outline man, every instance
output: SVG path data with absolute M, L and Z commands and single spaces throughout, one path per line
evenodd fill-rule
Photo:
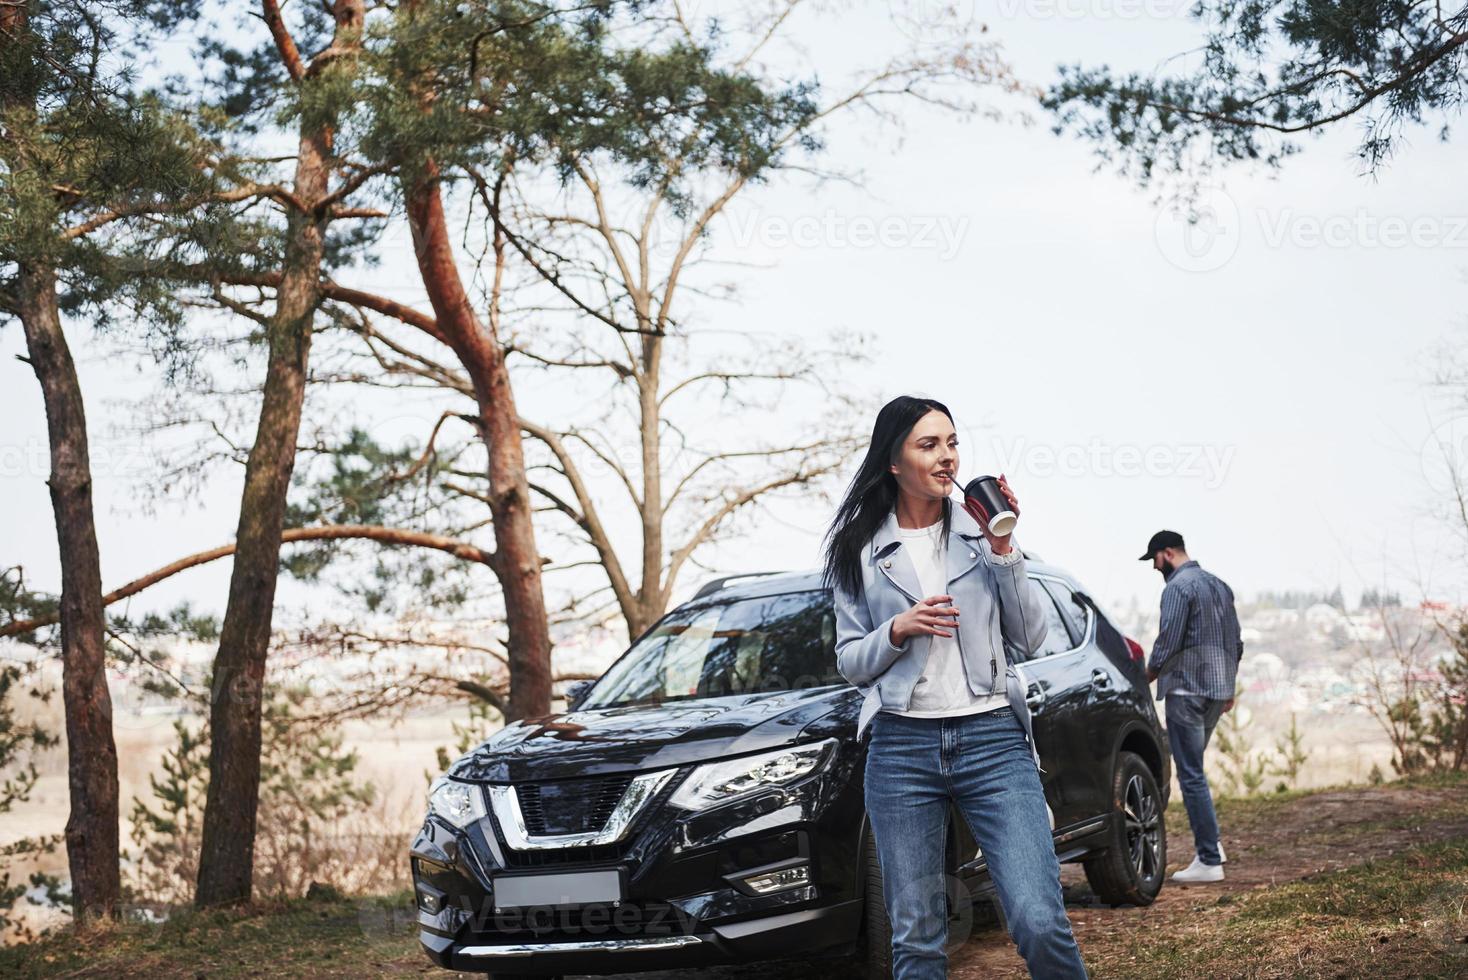
M 1237 669 L 1243 651 L 1233 593 L 1225 582 L 1203 569 L 1187 555 L 1182 535 L 1165 529 L 1153 535 L 1141 560 L 1149 560 L 1165 579 L 1158 635 L 1148 662 L 1148 679 L 1158 681 L 1156 700 L 1165 700 L 1166 727 L 1184 803 L 1195 838 L 1195 858 L 1190 866 L 1171 875 L 1172 880 L 1185 884 L 1223 881 L 1223 856 L 1215 810 L 1204 769 L 1204 752 L 1220 715 L 1232 707 Z

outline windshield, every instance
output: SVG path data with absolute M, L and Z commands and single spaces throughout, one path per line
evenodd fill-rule
M 759 692 L 785 691 L 847 683 L 836 670 L 834 613 L 829 593 L 822 589 L 739 600 L 673 611 L 641 639 L 598 680 L 579 707 L 583 709 L 634 704 L 649 704 Z

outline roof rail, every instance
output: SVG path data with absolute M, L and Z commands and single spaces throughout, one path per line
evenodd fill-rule
M 743 578 L 785 574 L 786 570 L 738 573 L 715 578 L 703 584 L 691 599 L 695 600 L 711 594 L 721 589 L 730 581 Z

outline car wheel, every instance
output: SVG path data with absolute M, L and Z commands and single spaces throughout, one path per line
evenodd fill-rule
M 869 827 L 864 833 L 862 866 L 864 899 L 863 916 L 855 963 L 868 980 L 889 980 L 892 976 L 892 946 L 891 925 L 886 910 L 883 889 L 883 878 L 874 838 Z
M 1091 888 L 1101 900 L 1113 906 L 1128 904 L 1144 906 L 1152 903 L 1163 885 L 1166 865 L 1166 832 L 1162 797 L 1152 771 L 1137 754 L 1121 751 L 1113 776 L 1111 840 L 1106 850 L 1082 862 Z

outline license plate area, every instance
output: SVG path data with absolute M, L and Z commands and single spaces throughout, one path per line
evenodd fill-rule
M 625 899 L 625 870 L 618 867 L 568 872 L 546 872 L 527 874 L 500 874 L 492 877 L 493 898 L 495 910 L 521 909 L 535 907 L 565 907 L 619 902 Z

